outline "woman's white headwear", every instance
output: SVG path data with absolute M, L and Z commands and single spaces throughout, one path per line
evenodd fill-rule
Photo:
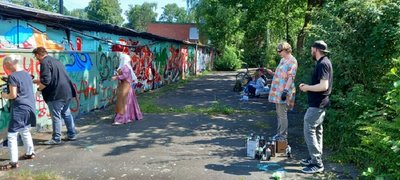
M 122 53 L 118 53 L 120 57 L 120 62 L 119 66 L 117 70 L 121 69 L 124 65 L 128 65 L 127 66 L 131 72 L 131 74 L 133 82 L 137 81 L 137 78 L 134 72 L 130 62 L 131 62 L 131 59 L 129 55 Z

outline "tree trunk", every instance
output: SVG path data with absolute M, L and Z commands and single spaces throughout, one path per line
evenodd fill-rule
M 311 14 L 312 9 L 316 7 L 322 7 L 323 1 L 324 0 L 308 0 L 307 6 L 307 10 L 305 14 L 304 22 L 303 26 L 298 35 L 296 48 L 297 47 L 298 54 L 300 54 L 303 52 L 303 48 L 306 35 L 305 30 L 308 26 L 310 22 L 312 17 Z

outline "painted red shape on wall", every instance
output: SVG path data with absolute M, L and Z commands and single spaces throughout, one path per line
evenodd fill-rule
M 82 49 L 82 39 L 79 37 L 77 37 L 76 40 L 77 51 L 81 51 Z
M 77 96 L 76 97 L 72 99 L 72 101 L 76 101 L 76 103 L 71 102 L 70 108 L 71 112 L 75 113 L 78 112 L 80 104 L 79 97 L 79 95 Z M 76 84 L 73 84 L 75 91 L 77 91 L 77 89 Z M 76 105 L 74 108 L 73 105 L 76 104 Z

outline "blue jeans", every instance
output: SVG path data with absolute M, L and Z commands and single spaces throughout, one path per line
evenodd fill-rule
M 52 126 L 53 128 L 52 139 L 57 142 L 61 142 L 61 133 L 62 125 L 61 118 L 64 119 L 65 124 L 67 129 L 67 136 L 70 138 L 74 138 L 76 135 L 74 120 L 69 107 L 70 105 L 70 101 L 72 100 L 68 99 L 70 100 L 58 100 L 47 102 L 51 115 L 52 119 Z

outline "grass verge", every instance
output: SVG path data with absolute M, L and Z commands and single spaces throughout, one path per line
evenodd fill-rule
M 58 175 L 54 172 L 44 172 L 34 173 L 31 171 L 26 170 L 22 170 L 20 171 L 10 172 L 5 176 L 7 177 L 2 177 L 2 179 L 19 180 L 23 180 L 27 179 L 32 180 L 64 180 L 67 178 L 64 178 Z

